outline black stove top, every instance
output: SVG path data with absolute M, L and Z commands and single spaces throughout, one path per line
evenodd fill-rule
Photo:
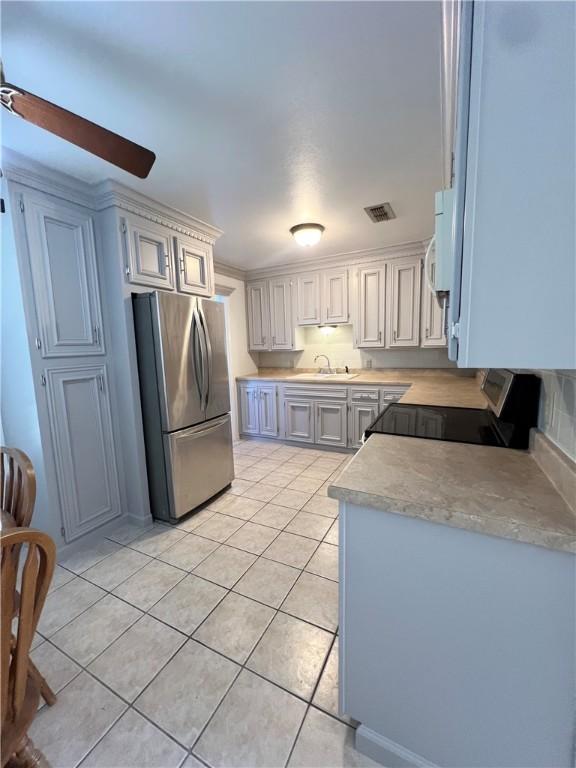
M 388 406 L 366 430 L 365 436 L 377 433 L 424 438 L 473 444 L 505 447 L 510 445 L 506 428 L 490 410 L 440 406 L 415 405 L 396 403 Z

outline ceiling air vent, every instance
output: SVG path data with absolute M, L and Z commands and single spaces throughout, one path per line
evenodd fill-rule
M 376 223 L 387 221 L 396 218 L 396 215 L 391 207 L 390 203 L 386 202 L 381 204 L 372 206 L 366 207 L 364 209 L 371 220 Z

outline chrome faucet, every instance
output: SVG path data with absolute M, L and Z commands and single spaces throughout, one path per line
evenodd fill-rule
M 330 361 L 327 355 L 323 354 L 318 354 L 314 359 L 315 364 L 317 360 L 322 357 L 326 359 L 327 365 L 328 373 L 333 373 L 333 370 L 331 366 Z M 323 371 L 321 368 L 320 370 L 321 374 Z

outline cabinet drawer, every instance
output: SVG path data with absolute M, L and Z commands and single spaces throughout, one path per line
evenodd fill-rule
M 378 403 L 380 392 L 378 388 L 369 388 L 351 387 L 351 400 L 354 402 L 371 402 Z
M 407 384 L 406 386 L 392 387 L 387 387 L 381 390 L 381 402 L 384 403 L 396 402 L 402 397 L 409 388 Z
M 284 390 L 285 397 L 308 397 L 316 399 L 321 398 L 328 398 L 332 400 L 343 400 L 347 399 L 347 387 L 332 386 L 312 385 L 285 385 Z

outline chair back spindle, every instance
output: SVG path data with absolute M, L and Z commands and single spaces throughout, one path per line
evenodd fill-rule
M 36 479 L 32 463 L 26 454 L 21 450 L 1 446 L 0 451 L 0 509 L 13 517 L 17 527 L 26 527 L 30 525 L 36 497 Z

